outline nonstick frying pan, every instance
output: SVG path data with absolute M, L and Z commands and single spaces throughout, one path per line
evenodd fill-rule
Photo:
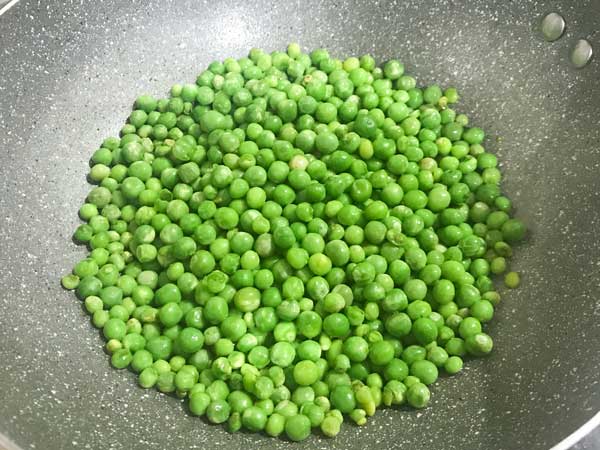
M 392 449 L 549 449 L 577 430 L 600 410 L 599 366 L 600 332 L 600 175 L 600 60 L 595 59 L 579 71 L 568 64 L 569 50 L 579 38 L 587 38 L 599 51 L 600 4 L 597 0 L 565 1 L 447 0 L 409 1 L 115 1 L 20 1 L 0 18 L 0 431 L 21 448 L 53 449 L 249 449 L 253 448 Z M 532 231 L 529 240 L 517 250 L 513 267 L 523 273 L 522 289 L 504 293 L 496 318 L 489 328 L 496 345 L 491 357 L 469 362 L 461 375 L 439 381 L 433 388 L 433 402 L 426 410 L 382 410 L 363 428 L 347 425 L 333 441 L 315 435 L 301 444 L 244 433 L 232 434 L 186 414 L 181 400 L 138 388 L 133 373 L 111 369 L 100 338 L 73 294 L 62 290 L 58 281 L 85 253 L 69 239 L 78 222 L 77 211 L 89 188 L 85 179 L 88 158 L 106 136 L 115 135 L 128 116 L 133 99 L 142 92 L 163 96 L 174 82 L 190 82 L 212 59 L 244 56 L 251 47 L 282 50 L 289 41 L 299 41 L 305 50 L 325 46 L 338 58 L 370 52 L 380 61 L 397 57 L 420 82 L 457 86 L 462 94 L 458 109 L 488 131 L 487 147 L 498 155 L 505 175 L 503 187 Z M 544 41 L 538 28 L 542 17 L 554 10 L 568 21 L 564 37 L 552 43 Z

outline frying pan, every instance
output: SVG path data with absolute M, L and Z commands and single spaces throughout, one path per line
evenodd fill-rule
M 599 51 L 600 1 L 508 1 L 504 0 L 436 1 L 190 1 L 20 1 L 0 19 L 0 432 L 23 449 L 249 449 L 253 448 L 368 449 L 549 449 L 583 426 L 599 411 L 600 288 L 600 128 L 598 120 L 600 60 L 594 60 L 580 71 L 568 65 L 569 50 L 578 38 L 587 38 Z M 301 444 L 244 433 L 232 434 L 186 414 L 181 400 L 138 388 L 133 373 L 111 369 L 101 339 L 73 294 L 61 290 L 58 279 L 86 254 L 69 239 L 78 222 L 77 211 L 90 187 L 85 183 L 89 157 L 107 135 L 115 135 L 128 116 L 133 99 L 142 92 L 162 97 L 175 82 L 190 82 L 213 59 L 244 56 L 250 48 L 283 49 L 289 41 L 299 41 L 306 50 L 325 46 L 338 58 L 370 52 L 380 61 L 396 56 L 420 82 L 457 86 L 462 94 L 458 109 L 487 131 L 486 147 L 498 155 L 505 176 L 503 187 L 532 231 L 528 242 L 519 247 L 512 267 L 523 273 L 522 289 L 505 293 L 494 322 L 487 328 L 497 344 L 491 357 L 470 362 L 459 376 L 441 379 L 433 388 L 433 402 L 426 410 L 381 410 L 363 428 L 347 424 L 333 441 L 316 435 Z M 538 29 L 541 17 L 552 10 L 561 13 L 568 23 L 564 37 L 554 43 L 544 42 Z

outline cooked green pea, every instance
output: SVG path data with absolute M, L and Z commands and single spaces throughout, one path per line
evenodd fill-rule
M 455 87 L 420 86 L 395 59 L 378 67 L 370 55 L 337 60 L 322 48 L 305 55 L 298 44 L 289 44 L 286 52 L 252 49 L 247 57 L 211 63 L 192 83 L 173 85 L 169 98 L 138 97 L 120 138 L 107 138 L 92 156 L 89 178 L 95 183 L 78 215 L 86 222 L 78 227 L 73 237 L 93 250 L 61 282 L 66 289 L 75 289 L 96 327 L 102 328 L 114 368 L 133 367 L 141 386 L 189 397 L 189 411 L 236 431 L 242 428 L 301 441 L 318 425 L 326 436 L 338 435 L 344 413 L 361 426 L 380 404 L 424 407 L 431 399 L 427 386 L 437 380 L 439 367 L 451 375 L 462 370 L 464 355 L 484 356 L 492 352 L 493 340 L 482 331 L 482 324 L 492 320 L 499 297 L 490 274 L 504 274 L 507 288 L 518 287 L 519 274 L 506 271 L 513 246 L 527 235 L 525 223 L 512 217 L 512 203 L 501 191 L 498 158 L 484 148 L 485 132 L 449 106 L 459 99 Z
M 301 441 L 305 439 L 310 435 L 311 429 L 311 421 L 307 416 L 302 414 L 298 414 L 287 418 L 285 424 L 285 431 L 288 438 L 293 441 Z
M 505 285 L 509 288 L 513 289 L 519 286 L 520 282 L 520 277 L 519 273 L 515 272 L 510 272 L 506 274 L 504 279 Z

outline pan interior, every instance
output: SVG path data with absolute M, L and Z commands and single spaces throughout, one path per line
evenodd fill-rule
M 523 273 L 522 289 L 505 293 L 490 331 L 497 345 L 491 358 L 469 362 L 461 376 L 441 380 L 433 388 L 433 405 L 422 411 L 382 410 L 363 428 L 346 425 L 336 440 L 313 437 L 301 445 L 306 448 L 514 449 L 547 449 L 584 423 L 600 407 L 600 391 L 597 387 L 600 340 L 598 290 L 600 286 L 600 243 L 595 234 L 600 225 L 600 129 L 596 115 L 600 96 L 597 59 L 579 72 L 568 65 L 569 46 L 581 36 L 591 36 L 600 13 L 599 2 L 472 1 L 386 2 L 334 1 L 275 2 L 185 1 L 169 4 L 154 0 L 142 3 L 112 1 L 68 5 L 47 5 L 23 0 L 0 18 L 2 61 L 0 68 L 0 213 L 0 262 L 0 358 L 0 430 L 23 448 L 215 448 L 239 449 L 257 447 L 288 448 L 289 442 L 243 433 L 233 434 L 185 414 L 181 401 L 136 387 L 133 373 L 113 371 L 101 349 L 102 341 L 73 295 L 61 289 L 58 281 L 85 253 L 69 241 L 78 222 L 77 211 L 89 188 L 85 180 L 88 159 L 105 137 L 116 134 L 129 113 L 132 102 L 140 92 L 161 96 L 176 82 L 191 82 L 211 60 L 245 55 L 250 48 L 283 49 L 289 41 L 299 41 L 306 50 L 325 46 L 338 58 L 370 52 L 380 61 L 397 57 L 422 84 L 455 85 L 463 95 L 457 108 L 488 133 L 486 147 L 498 155 L 504 174 L 504 187 L 533 233 L 529 241 L 517 250 L 513 268 Z M 555 9 L 570 23 L 562 39 L 546 43 L 537 29 L 541 17 Z

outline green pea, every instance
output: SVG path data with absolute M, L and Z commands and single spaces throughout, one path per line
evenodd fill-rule
M 89 177 L 94 185 L 78 212 L 83 222 L 74 233 L 75 242 L 88 244 L 92 252 L 60 280 L 65 289 L 75 290 L 105 338 L 114 368 L 132 367 L 141 386 L 188 397 L 190 412 L 227 425 L 231 432 L 244 428 L 298 441 L 306 439 L 314 426 L 331 438 L 339 433 L 344 414 L 362 426 L 381 404 L 426 407 L 440 368 L 453 375 L 462 369 L 464 355 L 483 357 L 492 351 L 493 341 L 481 328 L 492 319 L 499 299 L 491 274 L 503 274 L 507 288 L 519 286 L 519 273 L 507 271 L 514 246 L 527 236 L 527 225 L 512 216 L 512 203 L 502 192 L 498 157 L 484 148 L 485 132 L 451 107 L 459 98 L 455 87 L 419 86 L 400 61 L 390 60 L 378 67 L 370 55 L 337 59 L 321 48 L 306 54 L 293 42 L 285 52 L 252 49 L 247 57 L 213 62 L 191 83 L 173 85 L 168 99 L 139 95 L 119 138 L 107 138 L 91 158 Z

